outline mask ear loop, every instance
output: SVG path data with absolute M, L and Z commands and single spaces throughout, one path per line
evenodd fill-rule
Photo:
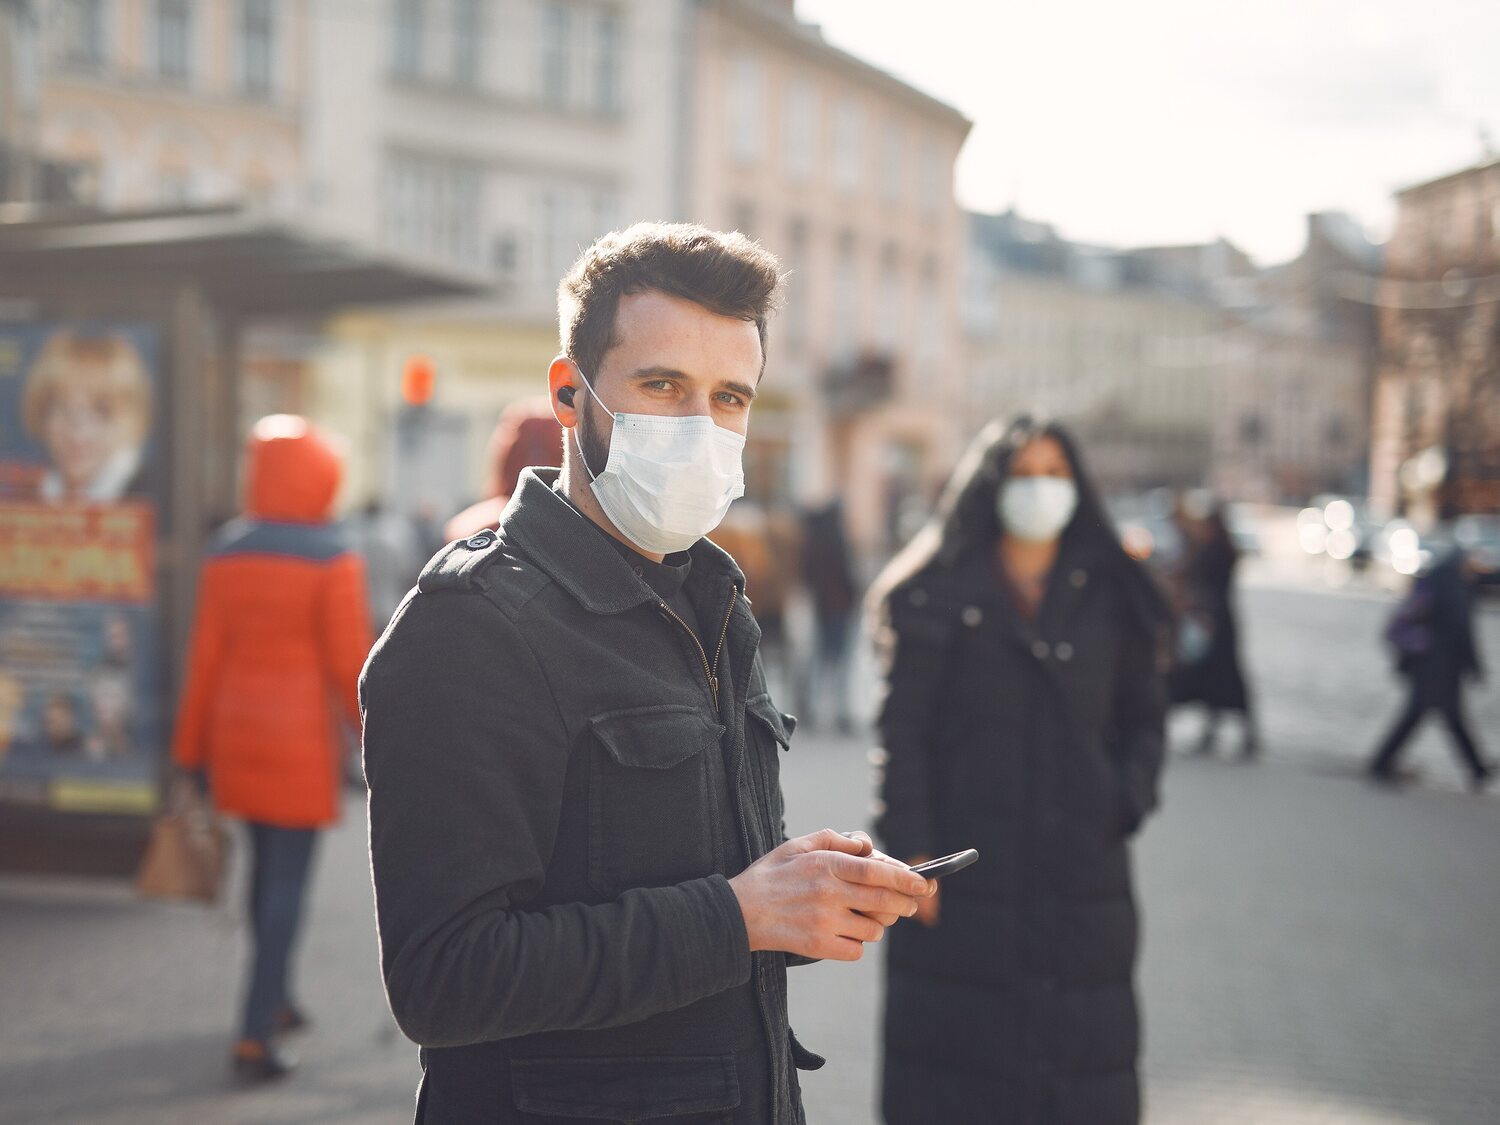
M 574 444 L 578 452 L 580 460 L 590 478 L 591 483 L 597 481 L 597 476 L 592 470 L 583 449 L 579 435 L 583 418 L 583 412 L 580 408 L 578 412 L 578 420 L 572 429 Z M 573 365 L 583 382 L 591 398 L 598 402 L 602 408 L 612 415 L 612 411 L 604 404 L 579 366 L 575 362 Z

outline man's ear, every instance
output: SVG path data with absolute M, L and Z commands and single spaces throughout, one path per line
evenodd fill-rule
M 571 429 L 578 423 L 579 411 L 575 403 L 581 383 L 576 366 L 568 357 L 559 354 L 550 364 L 548 374 L 550 404 L 557 422 L 565 429 Z

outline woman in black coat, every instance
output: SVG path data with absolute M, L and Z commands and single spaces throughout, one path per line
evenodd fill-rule
M 1201 703 L 1205 710 L 1205 721 L 1197 753 L 1212 754 L 1223 712 L 1236 712 L 1242 717 L 1241 755 L 1252 759 L 1260 754 L 1260 739 L 1239 651 L 1237 616 L 1233 600 L 1234 574 L 1241 556 L 1228 530 L 1222 510 L 1213 510 L 1200 519 L 1186 517 L 1179 520 L 1187 547 L 1182 576 L 1184 620 L 1179 639 L 1177 662 L 1169 678 L 1169 694 L 1172 704 Z M 1195 645 L 1181 643 L 1192 638 L 1202 638 Z
M 889 932 L 882 1107 L 887 1125 L 1132 1125 L 1139 1120 L 1138 1023 L 1133 984 L 1138 929 L 1126 841 L 1154 807 L 1164 745 L 1163 639 L 1171 616 L 1154 582 L 1123 551 L 1067 433 L 1025 420 L 983 433 L 955 475 L 936 518 L 889 568 L 874 590 L 887 687 L 879 722 L 886 762 L 878 827 L 888 853 L 910 861 L 977 847 L 979 863 L 948 879 L 922 916 Z

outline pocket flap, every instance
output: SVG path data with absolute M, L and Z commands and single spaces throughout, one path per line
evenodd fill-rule
M 655 705 L 607 712 L 590 719 L 590 727 L 616 761 L 623 766 L 639 768 L 666 769 L 677 765 L 718 742 L 726 729 L 701 709 L 679 705 Z
M 741 1101 L 734 1056 L 561 1058 L 511 1059 L 511 1073 L 515 1108 L 524 1112 L 629 1123 L 687 1114 L 725 1111 L 737 1108 Z
M 775 706 L 770 695 L 766 694 L 751 699 L 747 704 L 747 712 L 767 725 L 777 741 L 784 749 L 789 748 L 791 737 L 795 729 L 797 721 L 795 717 L 781 713 Z

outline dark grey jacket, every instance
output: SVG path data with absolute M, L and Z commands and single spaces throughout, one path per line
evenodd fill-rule
M 694 546 L 687 590 L 707 639 L 701 644 L 589 522 L 549 487 L 557 471 L 527 471 L 496 533 L 452 544 L 430 563 L 371 654 L 361 679 L 371 850 L 383 968 L 390 1005 L 403 1031 L 425 1049 L 417 1120 L 432 1123 L 615 1121 L 794 1123 L 803 1121 L 795 1068 L 821 1064 L 792 1040 L 787 1021 L 784 954 L 752 953 L 729 878 L 783 839 L 778 755 L 789 743 L 791 720 L 773 707 L 757 654 L 760 633 L 743 593 L 744 578 L 729 556 L 705 540 Z

